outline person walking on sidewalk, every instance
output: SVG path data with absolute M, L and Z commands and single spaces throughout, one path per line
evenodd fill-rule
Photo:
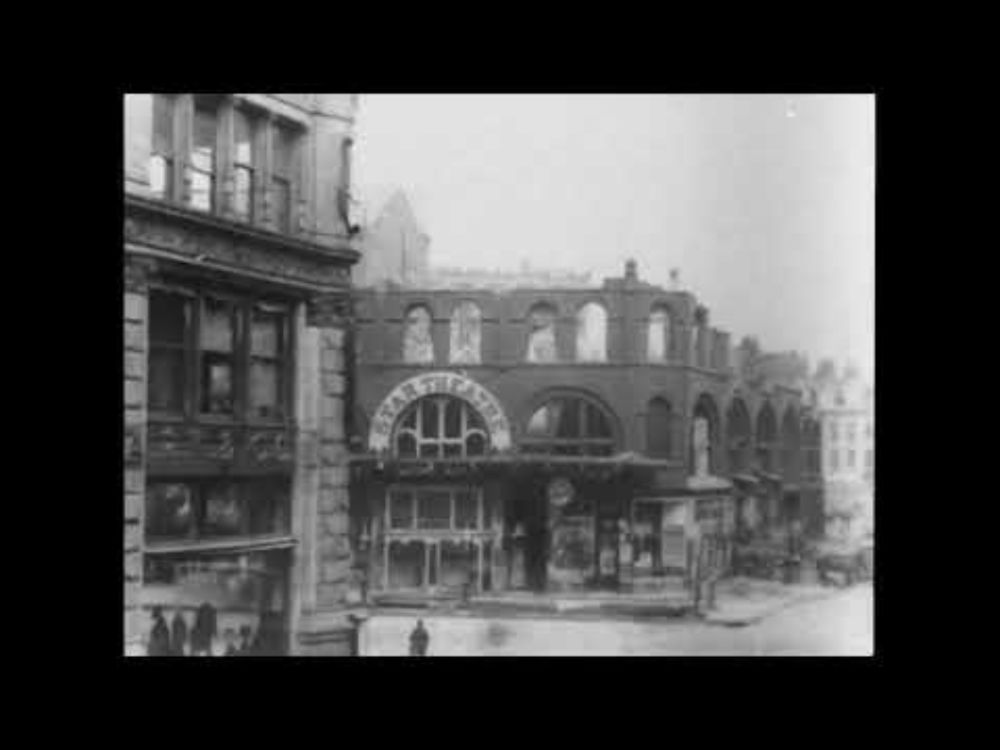
M 418 619 L 415 629 L 411 632 L 409 640 L 410 642 L 410 656 L 426 656 L 429 643 L 429 634 L 423 624 L 422 620 Z

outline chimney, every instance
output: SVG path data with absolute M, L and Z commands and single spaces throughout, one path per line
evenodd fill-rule
M 635 282 L 638 280 L 637 271 L 637 262 L 633 259 L 626 260 L 625 269 L 625 280 L 628 282 Z
M 675 268 L 670 270 L 670 289 L 673 291 L 678 291 L 680 288 L 679 269 Z

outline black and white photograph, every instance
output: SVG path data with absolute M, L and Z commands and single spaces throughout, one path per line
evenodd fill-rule
M 381 657 L 874 656 L 874 592 L 876 92 L 864 93 L 397 93 L 348 94 L 124 93 L 123 334 L 124 656 Z

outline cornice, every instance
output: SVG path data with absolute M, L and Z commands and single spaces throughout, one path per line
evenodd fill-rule
M 130 211 L 145 212 L 162 217 L 169 221 L 189 223 L 210 231 L 226 234 L 238 239 L 256 243 L 263 248 L 277 252 L 291 252 L 323 262 L 352 265 L 361 259 L 361 253 L 353 247 L 351 241 L 346 238 L 337 241 L 332 245 L 325 245 L 293 236 L 230 220 L 211 214 L 155 199 L 125 194 L 126 227 Z

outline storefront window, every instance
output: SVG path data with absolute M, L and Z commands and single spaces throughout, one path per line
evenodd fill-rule
M 146 536 L 149 541 L 183 540 L 201 540 L 215 538 L 283 534 L 289 533 L 289 482 L 285 479 L 258 479 L 240 481 L 196 480 L 181 482 L 152 482 L 147 486 L 146 501 Z
M 376 587 L 390 590 L 411 589 L 430 591 L 441 589 L 459 589 L 466 586 L 482 590 L 491 585 L 496 530 L 492 527 L 493 511 L 479 489 L 453 486 L 419 487 L 394 487 L 386 494 L 386 529 L 381 531 L 375 547 L 379 555 Z
M 275 656 L 287 653 L 288 638 L 287 634 L 289 553 L 284 550 L 233 555 L 202 553 L 167 554 L 146 554 L 144 568 L 143 604 L 151 616 L 147 645 L 149 654 L 178 656 L 197 655 L 214 656 L 237 655 Z

